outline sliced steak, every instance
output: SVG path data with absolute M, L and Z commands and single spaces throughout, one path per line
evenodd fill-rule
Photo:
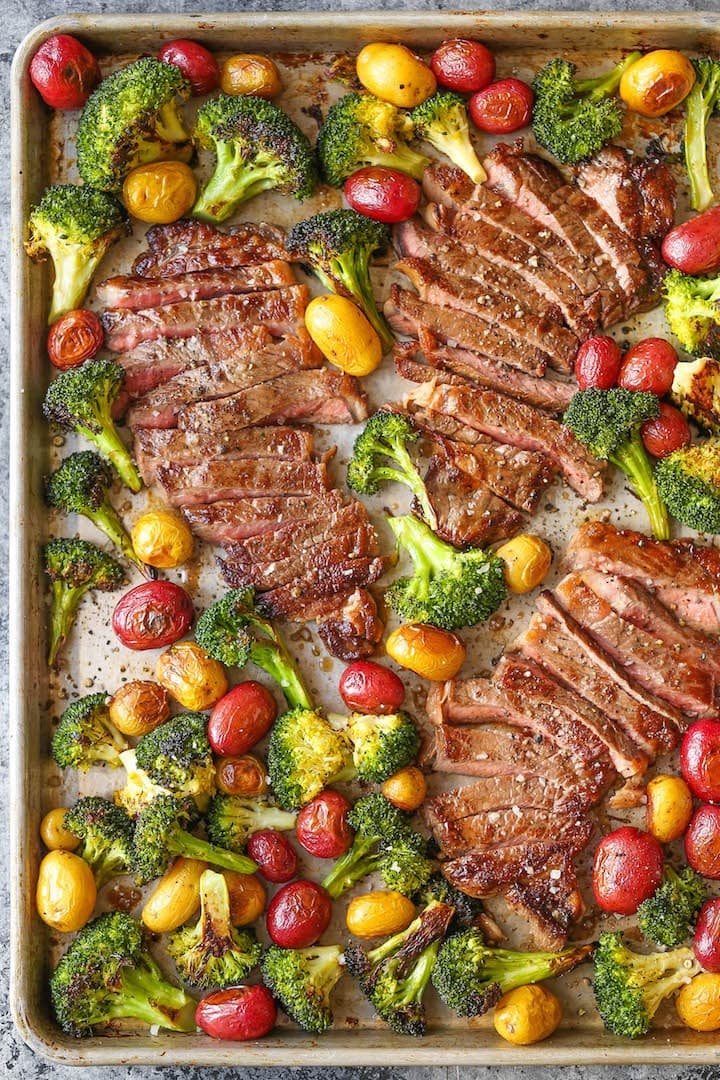
M 565 944 L 570 927 L 579 919 L 585 909 L 571 856 L 560 859 L 558 865 L 548 867 L 544 873 L 537 874 L 530 880 L 513 885 L 504 895 L 505 902 L 524 919 L 530 923 L 532 940 L 537 949 L 552 951 L 560 950 Z M 588 946 L 588 958 L 593 947 Z
M 527 808 L 541 809 L 546 811 L 561 810 L 570 803 L 574 809 L 585 809 L 588 804 L 581 806 L 575 793 L 569 792 L 562 783 L 550 782 L 543 777 L 527 776 L 518 777 L 514 772 L 481 778 L 454 789 L 442 792 L 425 801 L 422 812 L 429 825 L 439 821 L 451 822 L 500 809 Z
M 333 599 L 332 604 L 325 613 L 316 615 L 318 633 L 330 654 L 343 660 L 348 661 L 372 656 L 383 637 L 384 625 L 378 614 L 377 605 L 368 590 L 358 588 L 348 595 L 341 595 Z
M 269 535 L 256 535 L 228 545 L 225 553 L 240 566 L 269 565 L 289 557 L 295 557 L 329 537 L 334 532 L 338 533 L 371 524 L 366 507 L 355 498 L 344 502 L 339 492 L 332 490 L 324 498 L 306 501 L 307 515 L 304 520 L 287 520 L 283 526 Z M 338 505 L 332 508 L 331 497 L 337 497 Z M 373 554 L 377 549 L 377 537 L 370 541 L 374 546 Z
M 474 477 L 458 468 L 449 457 L 436 454 L 431 459 L 425 478 L 428 497 L 437 517 L 437 526 L 435 530 L 439 536 L 457 547 L 472 546 L 484 546 L 514 536 L 523 525 L 523 516 L 496 496 L 482 480 L 480 462 Z M 414 504 L 415 513 L 420 509 Z
M 206 300 L 225 295 L 259 291 L 296 283 L 292 267 L 286 262 L 275 260 L 268 263 L 228 270 L 212 270 L 166 277 L 156 280 L 130 276 L 117 276 L 101 282 L 96 289 L 98 299 L 106 308 L 136 310 L 185 301 Z
M 146 238 L 151 250 L 138 256 L 131 267 L 134 275 L 151 278 L 159 278 L 184 273 L 256 264 L 278 259 L 287 261 L 288 255 L 285 246 L 285 234 L 277 227 L 259 223 L 244 222 L 224 232 L 211 225 L 183 219 L 170 225 L 156 226 L 147 231 Z
M 342 502 L 341 494 L 334 490 L 318 495 L 282 496 L 219 500 L 209 504 L 183 507 L 183 514 L 194 533 L 209 544 L 222 545 L 258 537 L 266 538 L 291 523 L 301 524 L 309 519 L 316 520 L 336 513 Z
M 583 836 L 578 835 L 573 846 L 557 841 L 550 840 L 501 846 L 491 851 L 471 851 L 442 865 L 442 872 L 449 882 L 466 894 L 480 898 L 490 897 L 520 883 L 526 883 L 554 866 L 565 866 L 571 861 L 573 849 L 578 850 L 588 842 L 592 833 L 592 826 L 588 825 Z
M 676 185 L 671 169 L 663 162 L 650 158 L 639 158 L 629 150 L 615 145 L 608 145 L 579 167 L 577 173 L 577 181 L 582 190 L 599 204 L 619 228 L 635 239 L 660 242 L 674 224 Z
M 317 494 L 328 490 L 332 485 L 324 463 L 285 461 L 269 458 L 233 460 L 215 459 L 195 465 L 177 465 L 173 463 L 159 466 L 157 472 L 158 480 L 171 504 L 177 506 L 191 506 L 223 500 L 279 496 Z
M 346 594 L 358 588 L 372 584 L 384 575 L 391 558 L 378 556 L 336 560 L 330 567 L 307 566 L 303 578 L 265 593 L 259 599 L 259 607 L 269 618 L 285 618 L 297 621 L 308 621 L 313 618 L 311 602 L 322 602 L 340 594 Z M 225 568 L 222 560 L 218 560 L 223 577 L 231 587 L 235 587 L 232 567 Z
M 565 842 L 572 851 L 579 851 L 586 845 L 593 829 L 592 824 L 584 814 L 565 807 L 552 809 L 516 806 L 479 813 L 472 816 L 450 820 L 429 805 L 426 814 L 433 836 L 444 857 L 451 859 L 470 851 L 482 852 L 519 844 L 533 844 L 539 842 Z

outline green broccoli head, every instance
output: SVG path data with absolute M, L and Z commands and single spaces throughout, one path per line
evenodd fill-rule
M 243 851 L 249 836 L 253 833 L 263 829 L 286 831 L 294 829 L 297 818 L 297 813 L 285 811 L 275 806 L 266 798 L 249 798 L 216 793 L 210 804 L 206 822 L 208 837 L 213 843 L 232 851 Z
M 421 476 L 410 455 L 409 448 L 419 439 L 419 432 L 409 416 L 383 409 L 371 416 L 355 442 L 352 456 L 347 468 L 347 482 L 349 487 L 359 494 L 375 495 L 383 482 L 398 482 L 409 488 L 417 501 L 426 520 L 432 528 L 437 528 L 437 518 Z
M 340 187 L 348 176 L 365 166 L 382 166 L 399 169 L 419 180 L 429 160 L 412 150 L 407 141 L 413 136 L 413 126 L 409 116 L 392 105 L 369 94 L 349 93 L 330 108 L 318 137 L 317 149 L 324 178 L 331 186 Z
M 465 99 L 459 94 L 442 89 L 411 110 L 409 115 L 414 128 L 415 137 L 430 143 L 435 149 L 442 153 L 467 174 L 474 183 L 481 184 L 487 179 L 487 175 L 477 156 L 471 141 Z
M 263 191 L 273 189 L 301 200 L 311 196 L 317 184 L 317 173 L 314 155 L 307 138 L 285 112 L 269 101 L 254 96 L 221 94 L 203 105 L 198 113 L 194 137 L 199 146 L 213 151 L 216 157 L 215 172 L 199 195 L 192 212 L 194 217 L 218 224 L 231 216 L 241 204 Z
M 707 888 L 703 880 L 690 867 L 685 867 L 679 874 L 669 866 L 665 866 L 665 879 L 651 897 L 641 903 L 638 909 L 638 923 L 644 935 L 656 944 L 672 948 L 680 945 L 692 935 L 698 914 L 707 897 Z
M 333 730 L 324 717 L 317 711 L 298 706 L 279 717 L 272 728 L 268 752 L 268 770 L 271 786 L 279 805 L 286 811 L 296 810 L 310 801 L 326 787 L 336 782 L 354 778 L 356 771 L 352 763 L 352 750 L 344 736 Z
M 665 277 L 663 285 L 666 318 L 672 332 L 686 351 L 694 355 L 713 357 L 720 360 L 720 277 L 697 277 L 685 274 L 673 268 Z
M 108 697 L 104 692 L 85 696 L 75 701 L 63 713 L 52 738 L 52 752 L 54 760 L 62 768 L 71 767 L 86 771 L 93 765 L 107 764 L 114 769 L 121 764 L 119 754 L 129 746 L 124 738 L 111 722 L 107 705 Z
M 331 714 L 328 720 L 334 728 L 347 736 L 353 747 L 353 762 L 359 778 L 363 781 L 381 783 L 400 769 L 410 764 L 416 756 L 420 746 L 420 737 L 414 720 L 403 711 L 389 715 L 371 715 L 356 713 L 346 716 Z
M 433 900 L 453 907 L 454 913 L 451 926 L 451 930 L 465 929 L 475 924 L 479 916 L 483 914 L 484 908 L 480 900 L 460 891 L 454 886 L 439 872 L 435 872 L 413 897 L 416 904 L 425 906 Z
M 684 152 L 686 168 L 690 184 L 691 206 L 693 210 L 705 210 L 713 203 L 714 197 L 707 157 L 707 131 L 710 118 L 717 112 L 720 101 L 720 61 L 709 57 L 692 60 L 696 76 L 694 84 L 685 100 Z
M 39 203 L 30 210 L 25 250 L 32 259 L 52 259 L 55 277 L 48 322 L 52 323 L 68 311 L 81 307 L 96 269 L 112 244 L 130 231 L 129 216 L 120 202 L 112 195 L 86 187 L 68 184 L 47 188 Z
M 428 845 L 426 838 L 413 830 L 408 830 L 407 834 L 381 841 L 378 846 L 376 868 L 382 876 L 385 886 L 389 889 L 410 897 L 416 895 L 428 882 L 435 873 L 435 865 L 427 855 Z
M 700 532 L 711 534 L 720 534 L 720 437 L 716 436 L 673 452 L 658 463 L 655 474 L 659 493 L 669 512 L 681 523 Z
M 207 732 L 208 721 L 206 715 L 201 713 L 186 713 L 174 717 L 139 739 L 135 751 L 137 764 L 153 781 L 177 797 L 191 796 L 203 810 L 215 791 L 215 767 Z
M 265 952 L 262 963 L 262 973 L 265 984 L 290 1018 L 304 1030 L 316 1035 L 324 1033 L 333 1023 L 331 995 L 344 970 L 340 963 L 341 949 L 338 945 L 317 946 L 301 949 L 284 949 L 273 945 Z
M 159 796 L 174 794 L 165 788 L 155 783 L 145 771 L 138 767 L 135 749 L 127 749 L 120 754 L 120 759 L 126 772 L 126 779 L 123 788 L 114 790 L 114 802 L 121 807 L 134 819 L 143 809 Z M 199 813 L 193 799 L 180 799 L 188 821 L 193 820 Z
M 43 549 L 44 569 L 52 584 L 52 604 L 50 633 L 49 664 L 53 666 L 75 620 L 80 600 L 85 593 L 94 589 L 101 591 L 113 591 L 121 586 L 125 580 L 125 573 L 119 563 L 93 544 L 80 539 L 53 539 Z
M 119 191 L 128 172 L 139 165 L 164 160 L 190 160 L 194 151 L 177 106 L 178 101 L 190 98 L 191 86 L 179 68 L 146 56 L 105 78 L 86 103 L 79 122 L 77 137 L 77 161 L 79 173 L 86 184 L 102 191 Z
M 133 828 L 131 820 L 125 811 L 104 798 L 91 796 L 79 799 L 65 815 L 63 826 L 81 841 L 76 853 L 88 863 L 93 871 L 98 889 L 114 876 L 129 873 L 132 856 Z
M 358 881 L 375 871 L 382 871 L 386 882 L 393 881 L 389 887 L 410 894 L 416 891 L 432 874 L 432 865 L 426 857 L 426 841 L 410 827 L 408 816 L 398 809 L 381 794 L 376 793 L 359 798 L 348 815 L 348 822 L 355 832 L 354 840 L 349 850 L 338 860 L 322 882 L 323 886 L 334 900 L 338 898 Z
M 720 436 L 720 360 L 710 356 L 704 356 L 692 361 L 684 361 L 676 364 L 670 396 L 673 403 L 691 420 L 710 433 Z

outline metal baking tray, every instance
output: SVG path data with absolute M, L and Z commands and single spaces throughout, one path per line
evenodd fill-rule
M 107 631 L 113 597 L 85 603 L 62 673 L 51 680 L 45 662 L 45 590 L 38 549 L 54 528 L 42 500 L 42 479 L 60 449 L 49 438 L 40 407 L 49 372 L 45 344 L 49 272 L 26 259 L 22 246 L 28 207 L 50 181 L 75 178 L 71 135 L 77 116 L 52 117 L 30 85 L 28 67 L 36 48 L 52 33 L 78 34 L 101 58 L 104 71 L 141 53 L 156 54 L 162 42 L 180 37 L 197 39 L 221 55 L 240 50 L 273 54 L 281 68 L 285 90 L 280 102 L 311 135 L 316 129 L 309 103 L 326 106 L 331 88 L 326 73 L 333 54 L 353 53 L 372 40 L 399 41 L 425 52 L 449 36 L 479 37 L 497 53 L 499 74 L 527 77 L 546 59 L 561 53 L 590 69 L 607 67 L 609 55 L 636 48 L 673 47 L 693 53 L 720 52 L 720 23 L 716 13 L 643 14 L 430 12 L 314 12 L 269 14 L 67 16 L 41 24 L 25 40 L 16 54 L 12 76 L 12 246 L 10 612 L 11 863 L 11 1008 L 20 1036 L 44 1058 L 77 1066 L 129 1064 L 315 1066 L 480 1065 L 636 1063 L 714 1063 L 720 1061 L 720 1038 L 693 1033 L 679 1024 L 672 1005 L 664 1009 L 652 1034 L 632 1044 L 606 1034 L 593 1008 L 587 967 L 557 982 L 566 1009 L 563 1024 L 549 1041 L 529 1047 L 512 1047 L 496 1036 L 489 1016 L 471 1022 L 452 1017 L 429 993 L 430 1034 L 416 1041 L 395 1035 L 368 1015 L 347 978 L 338 985 L 335 1029 L 316 1040 L 284 1021 L 269 1038 L 240 1046 L 193 1035 L 118 1029 L 80 1042 L 61 1036 L 50 1015 L 47 994 L 49 963 L 64 947 L 37 918 L 34 897 L 37 869 L 42 853 L 37 826 L 50 806 L 66 805 L 82 791 L 110 792 L 113 776 L 94 769 L 88 777 L 62 777 L 49 758 L 50 723 L 68 698 L 152 673 L 155 654 L 122 654 Z M 467 636 L 470 654 L 464 673 L 483 670 L 527 619 L 532 602 L 516 598 L 486 626 Z M 329 659 L 309 629 L 288 626 L 287 637 L 322 705 L 336 708 L 339 664 Z M 576 527 L 588 516 L 587 509 L 564 487 L 550 491 L 532 525 L 559 553 Z M 287 224 L 339 199 L 325 192 L 300 208 L 269 194 L 252 201 L 244 216 Z M 179 576 L 202 606 L 222 588 L 209 549 Z M 617 524 L 646 528 L 641 510 L 616 481 L 601 507 Z M 389 362 L 366 386 L 374 407 L 399 392 Z M 101 270 L 108 275 L 127 268 L 145 230 L 115 248 Z M 340 447 L 334 465 L 339 481 L 355 430 L 336 428 L 318 435 Z M 661 328 L 653 316 L 643 316 L 617 330 L 631 340 Z M 383 505 L 397 509 L 408 504 L 402 493 L 384 492 L 371 508 L 381 530 Z M 154 496 L 144 493 L 119 507 L 130 521 Z M 70 520 L 61 529 L 98 539 L 86 522 Z M 424 698 L 420 685 L 410 685 L 411 706 L 420 717 Z M 499 910 L 515 944 L 523 945 L 522 929 Z M 347 940 L 341 913 L 326 939 Z M 644 141 L 653 133 L 644 126 L 625 133 Z M 586 921 L 577 932 L 590 938 L 596 927 Z

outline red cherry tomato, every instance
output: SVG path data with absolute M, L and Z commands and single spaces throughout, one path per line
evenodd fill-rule
M 65 314 L 52 325 L 48 335 L 47 348 L 51 363 L 61 371 L 76 367 L 97 354 L 102 347 L 104 340 L 104 332 L 98 316 L 86 309 L 76 309 Z
M 650 392 L 662 397 L 668 393 L 672 385 L 675 368 L 678 362 L 677 353 L 669 342 L 661 338 L 648 338 L 631 347 L 626 354 L 619 373 L 618 385 L 629 390 Z
M 168 581 L 155 581 L 142 584 L 130 590 L 121 597 L 114 610 L 112 618 L 113 630 L 123 645 L 137 651 L 159 648 L 173 644 L 184 636 L 191 626 L 194 614 L 191 598 L 180 586 Z
M 406 220 L 414 215 L 419 205 L 421 197 L 421 190 L 419 185 L 413 178 L 398 170 L 384 167 L 366 167 L 355 172 L 345 181 L 344 192 L 346 200 L 353 209 L 372 219 L 387 223 L 394 223 Z
M 430 66 L 438 82 L 443 86 L 460 93 L 474 93 L 483 89 L 491 83 L 495 76 L 495 59 L 492 53 L 487 47 L 476 41 L 459 38 L 443 42 L 433 54 L 430 62 Z
M 714 880 L 720 880 L 720 807 L 706 803 L 697 809 L 691 820 L 684 837 L 684 842 L 687 861 L 693 870 L 702 876 Z
M 30 65 L 30 78 L 45 103 L 55 109 L 79 109 L 85 104 L 92 91 L 100 82 L 102 77 L 97 60 L 82 43 L 72 36 L 60 34 L 49 38 L 34 55 Z
M 258 864 L 259 872 L 267 881 L 274 883 L 284 883 L 290 881 L 297 873 L 298 861 L 296 853 L 285 836 L 276 830 L 270 829 L 264 829 L 250 835 L 247 844 L 247 854 Z
M 693 942 L 693 948 L 696 958 L 705 970 L 716 973 L 720 973 L 720 898 L 714 898 L 707 901 L 701 909 L 696 926 Z
M 612 338 L 602 335 L 596 335 L 583 342 L 579 349 L 575 359 L 574 370 L 576 380 L 580 390 L 593 389 L 607 390 L 615 387 L 622 362 L 622 353 L 619 346 Z
M 277 1008 L 271 992 L 263 985 L 241 986 L 214 992 L 200 1001 L 196 1007 L 195 1022 L 205 1033 L 214 1038 L 231 1041 L 244 1041 L 261 1038 L 272 1030 L 277 1020 Z
M 402 705 L 405 695 L 405 688 L 400 678 L 394 673 L 376 662 L 360 660 L 355 662 L 345 669 L 339 684 L 340 693 L 346 705 L 351 709 L 373 715 L 388 715 L 396 712 Z
M 663 851 L 658 841 L 647 832 L 628 826 L 620 828 L 604 837 L 596 848 L 593 865 L 592 883 L 596 901 L 602 910 L 616 914 L 627 915 L 635 913 L 641 902 L 652 895 L 663 880 Z
M 267 910 L 266 919 L 266 927 L 271 940 L 280 947 L 297 949 L 309 947 L 317 942 L 329 925 L 332 913 L 332 904 L 330 896 L 322 886 L 308 880 L 298 880 L 285 885 L 276 893 Z
M 167 44 L 160 50 L 158 57 L 160 61 L 177 66 L 190 83 L 194 95 L 201 95 L 209 93 L 216 89 L 219 83 L 220 71 L 217 62 L 211 53 L 203 46 L 193 41 L 184 39 L 178 39 Z
M 665 237 L 662 244 L 662 255 L 665 262 L 670 266 L 690 275 L 710 273 L 720 268 L 720 207 L 715 206 L 672 229 Z
M 657 418 L 647 421 L 641 426 L 641 436 L 646 449 L 654 458 L 662 458 L 676 450 L 689 444 L 691 440 L 691 434 L 688 422 L 680 411 L 666 402 L 660 402 L 660 412 Z
M 255 681 L 249 680 L 239 684 L 222 697 L 212 710 L 208 724 L 208 738 L 214 753 L 224 757 L 236 757 L 247 753 L 268 733 L 277 716 L 277 707 L 274 697 L 266 687 Z
M 350 804 L 341 794 L 331 789 L 326 789 L 302 808 L 298 816 L 296 826 L 297 841 L 313 856 L 325 859 L 336 859 L 345 853 L 351 846 L 354 834 L 347 820 Z
M 714 802 L 720 801 L 720 722 L 709 719 L 695 721 L 688 729 L 682 739 L 680 755 L 680 766 L 682 775 L 695 796 L 705 801 Z
M 492 134 L 507 134 L 528 126 L 531 120 L 534 97 L 532 88 L 520 80 L 511 78 L 493 83 L 470 98 L 468 105 L 471 118 L 479 129 Z

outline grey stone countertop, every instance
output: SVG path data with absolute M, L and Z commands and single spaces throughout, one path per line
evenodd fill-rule
M 41 0 L 0 0 L 0 18 L 3 28 L 0 43 L 0 71 L 4 89 L 0 103 L 0 159 L 7 163 L 0 179 L 0 206 L 3 232 L 0 250 L 0 328 L 6 341 L 8 330 L 7 261 L 9 196 L 9 97 L 7 86 L 13 53 L 24 36 L 39 22 L 56 15 L 79 12 L 108 13 L 238 11 L 376 9 L 471 9 L 485 6 L 465 0 L 398 0 L 391 6 L 384 0 L 282 0 L 192 0 L 98 0 L 55 0 L 50 5 Z M 194 1069 L 122 1067 L 115 1069 L 72 1069 L 53 1065 L 34 1056 L 15 1034 L 7 1005 L 9 912 L 5 878 L 0 874 L 0 1075 L 25 1080 L 53 1077 L 57 1080 L 105 1080 L 110 1074 L 120 1080 L 208 1080 L 210 1069 Z M 436 1068 L 399 1068 L 317 1069 L 301 1067 L 294 1071 L 299 1080 L 311 1080 L 322 1073 L 327 1080 L 383 1080 L 390 1076 L 410 1080 L 464 1080 L 544 1080 L 559 1070 L 527 1067 L 507 1068 L 447 1068 L 439 1064 Z M 494 9 L 587 10 L 720 10 L 720 0 L 634 0 L 508 0 L 495 0 Z M 568 1080 L 708 1080 L 720 1075 L 717 1067 L 568 1067 L 561 1071 Z M 4 699 L 10 690 L 7 684 L 7 604 L 0 609 L 0 693 Z M 281 1080 L 281 1069 L 223 1069 L 223 1075 L 241 1080 Z M 0 435 L 4 462 L 8 463 L 8 417 L 7 395 L 0 393 Z M 0 791 L 7 791 L 7 727 L 0 724 Z M 8 522 L 7 484 L 0 484 L 0 521 Z M 6 578 L 7 528 L 0 528 L 3 582 Z M 0 844 L 6 847 L 9 822 L 2 814 Z M 7 385 L 7 350 L 1 350 L 2 382 Z M 238 1058 L 242 1059 L 242 1047 L 238 1046 Z

